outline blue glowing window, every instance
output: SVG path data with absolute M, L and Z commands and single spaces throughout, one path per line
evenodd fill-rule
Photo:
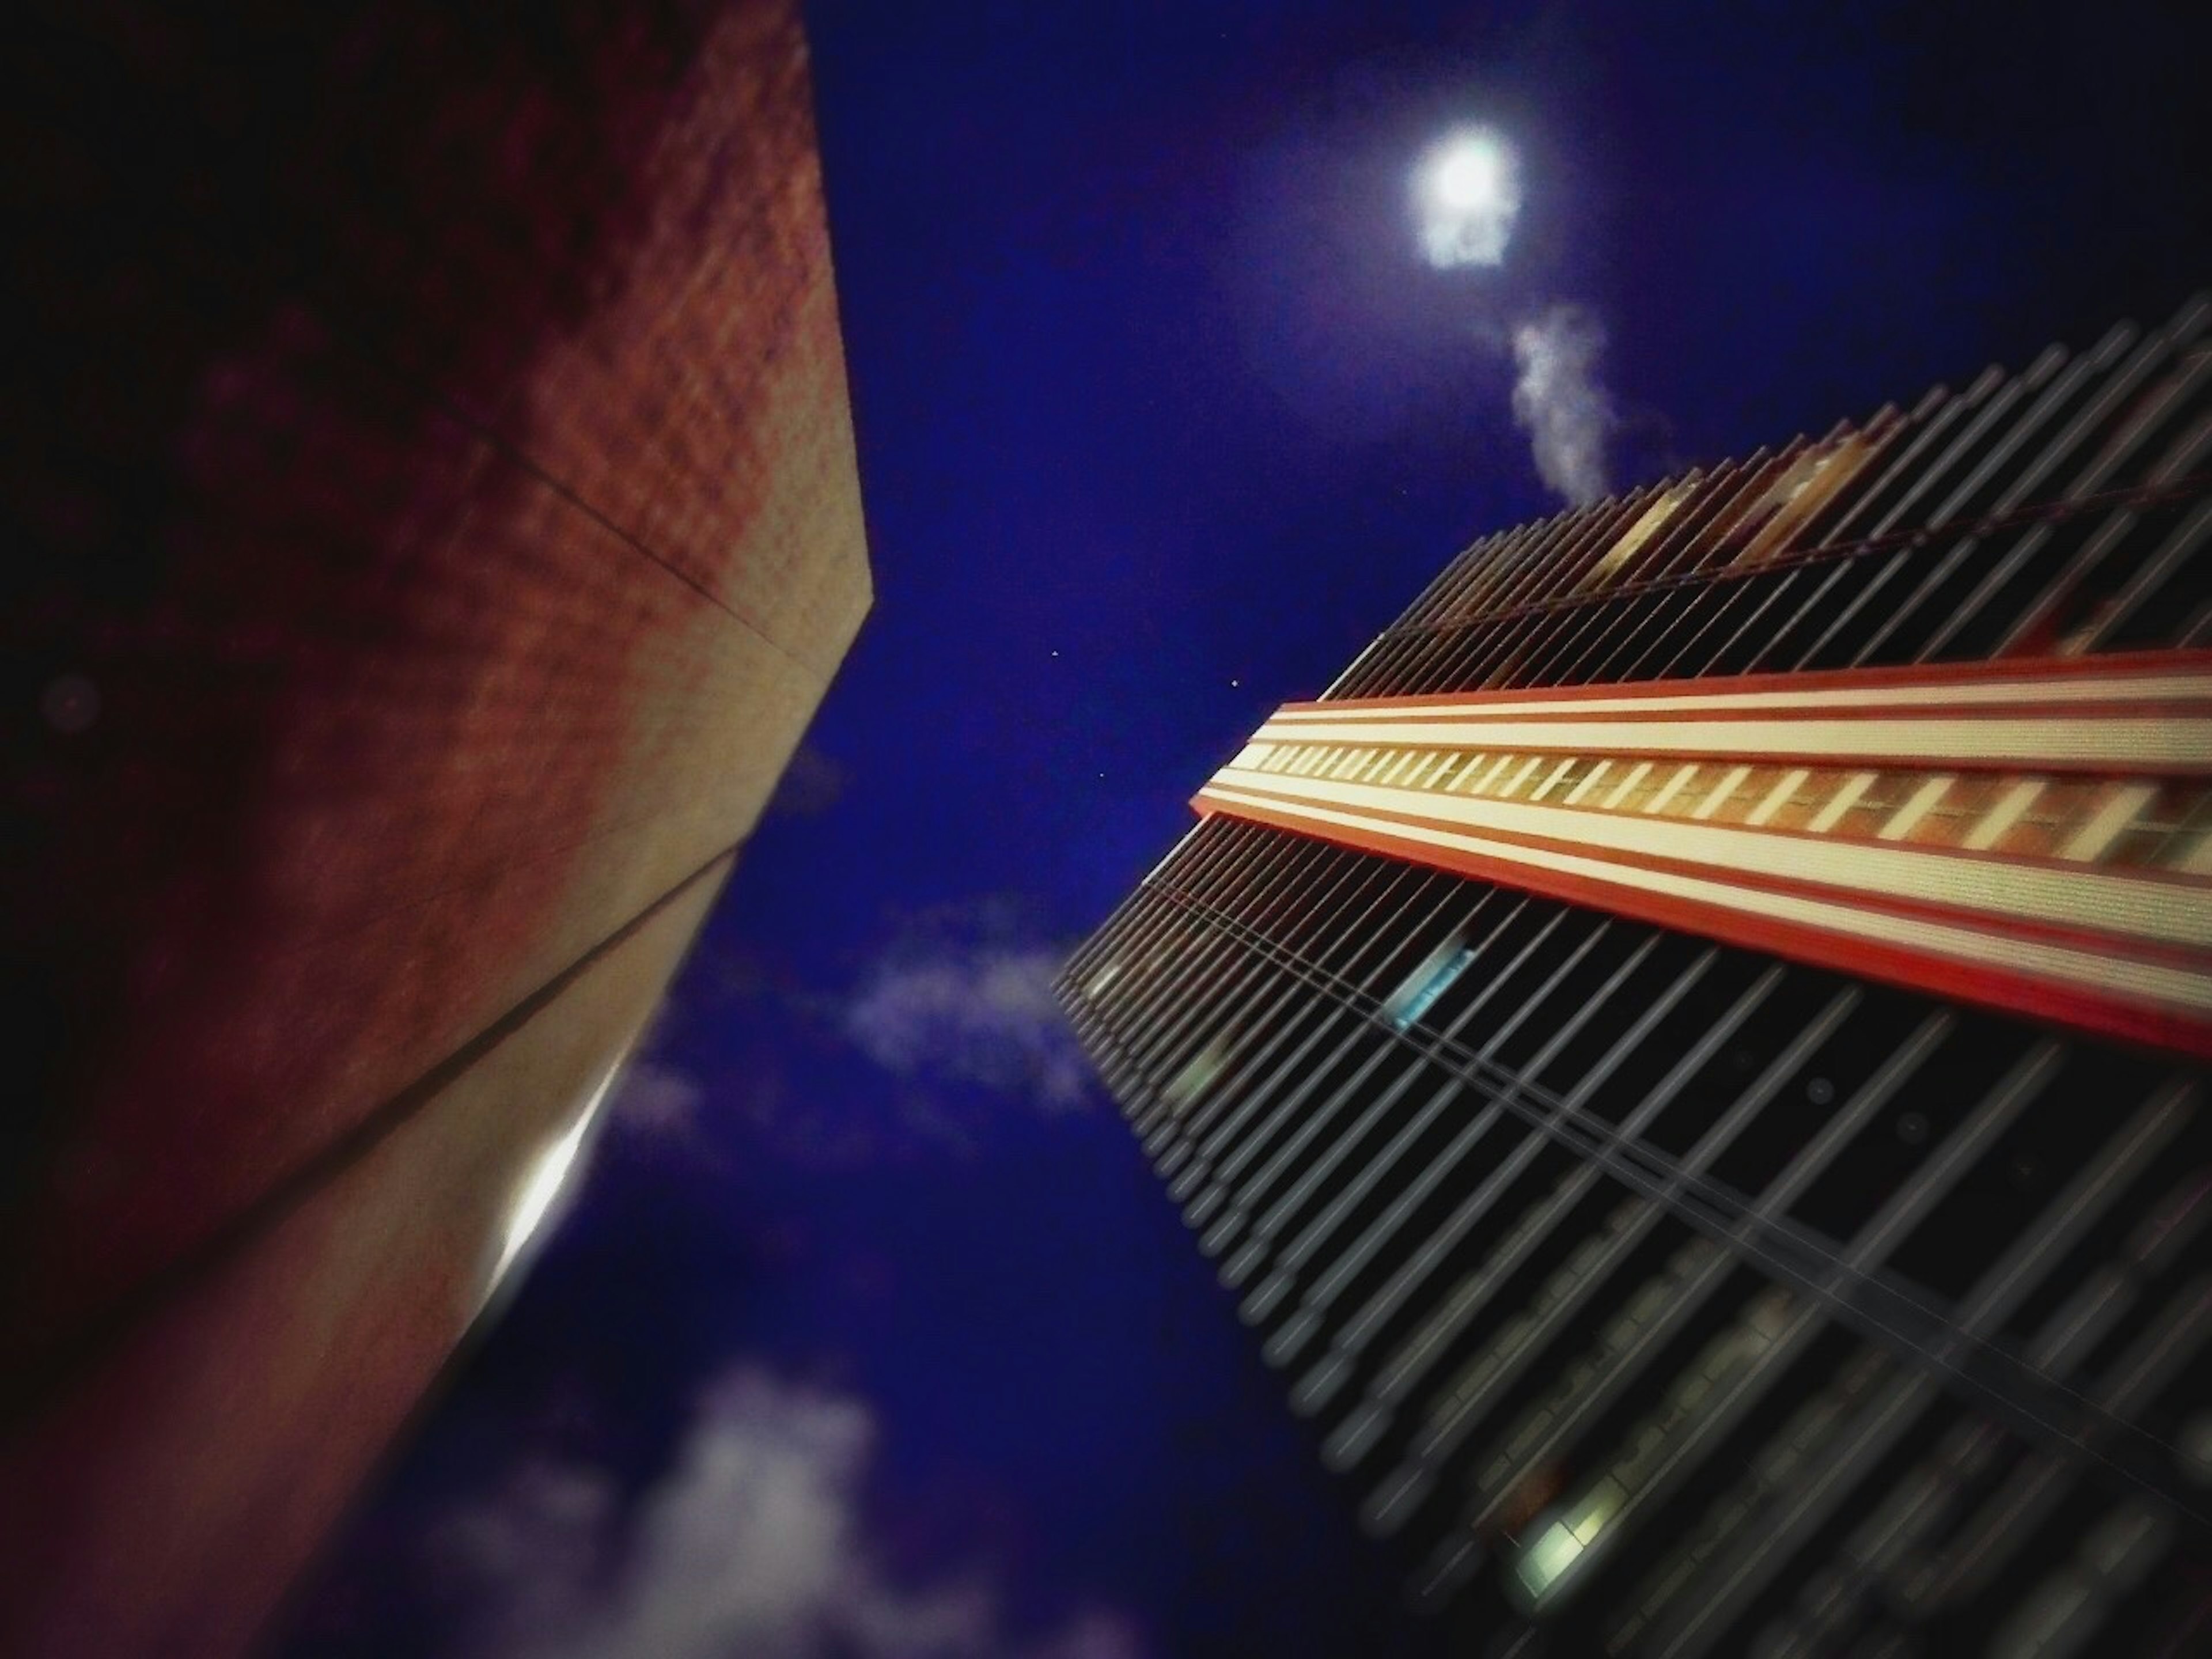
M 1475 951 L 1455 936 L 1427 957 L 1383 1004 L 1382 1012 L 1394 1028 L 1401 1031 L 1422 1018 L 1472 963 Z

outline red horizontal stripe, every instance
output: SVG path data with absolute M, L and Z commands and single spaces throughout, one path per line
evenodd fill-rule
M 1497 842 L 1656 872 L 1713 880 L 1785 896 L 1817 900 L 1915 921 L 1938 922 L 2000 937 L 2021 937 L 2098 954 L 2191 968 L 2201 964 L 2203 952 L 2112 930 L 2086 929 L 2011 913 L 1893 895 L 1882 890 L 1753 872 L 1723 862 L 1696 860 L 1595 847 L 1571 839 L 1463 825 L 1433 815 L 1336 803 L 1322 803 L 1385 822 L 1477 836 Z M 1296 811 L 1316 804 L 1263 788 L 1255 792 Z M 1940 855 L 1940 849 L 1895 846 L 1895 849 L 1925 857 Z M 1241 782 L 1225 787 L 1247 790 Z
M 1791 827 L 1698 821 L 1556 800 L 1540 802 L 1506 800 L 1497 804 L 1565 812 L 1601 819 L 1636 819 L 1832 846 L 1863 847 L 2004 869 L 2058 870 L 2075 874 L 2118 873 L 2111 867 L 2002 852 L 1899 841 L 1885 842 Z M 1755 879 L 1729 866 L 1689 860 L 1655 860 L 1647 855 L 1595 848 L 1577 840 L 1468 826 L 1437 815 L 1331 801 L 1337 808 L 1407 823 L 1416 823 L 1593 857 L 1709 875 L 1723 868 L 1731 878 L 1747 882 Z M 2179 871 L 2130 866 L 2124 871 L 2128 878 L 2183 892 L 2212 888 L 2212 876 Z M 1313 803 L 1273 787 L 1276 774 L 1255 774 L 1250 780 L 1218 778 L 1223 787 L 1251 791 L 1301 806 Z M 1495 798 L 1416 790 L 1415 794 L 1435 793 L 1443 798 L 1481 802 Z M 1824 890 L 1856 892 L 1868 890 L 1824 887 Z
M 1565 702 L 1600 698 L 1881 689 L 1924 684 L 1936 690 L 1964 684 L 2032 684 L 2101 677 L 2117 680 L 2179 674 L 2212 673 L 2212 649 L 2187 649 L 2119 653 L 2083 657 L 1996 659 L 1993 661 L 1808 672 L 1429 694 L 1390 699 L 1297 702 L 1282 704 L 1279 713 L 1324 713 L 1387 705 L 1413 707 L 1540 700 Z
M 1612 753 L 1598 744 L 1518 741 L 1490 752 L 1585 757 L 1592 760 L 1707 762 L 1844 770 L 1895 770 L 1929 774 L 1949 771 L 2030 776 L 2051 775 L 2097 778 L 2154 780 L 2212 775 L 2212 754 L 2199 762 L 2161 764 L 2154 769 L 2087 757 L 1991 758 L 1970 755 L 1896 755 L 1874 752 L 1842 754 L 1778 750 L 1747 753 L 1717 746 L 1707 749 L 1666 747 Z M 1380 738 L 1349 736 L 1288 738 L 1255 736 L 1251 741 L 1319 747 L 1334 742 L 1340 745 L 1403 751 L 1478 750 L 1478 741 L 1443 745 L 1432 740 Z
M 1685 721 L 1725 725 L 1764 722 L 1972 721 L 2034 720 L 2055 724 L 2136 720 L 2149 725 L 2212 718 L 2212 693 L 2203 697 L 2144 702 L 1876 704 L 1806 704 L 1585 710 L 1568 706 L 1527 705 L 1495 714 L 1452 712 L 1409 708 L 1399 711 L 1382 703 L 1342 704 L 1325 719 L 1302 720 L 1282 729 L 1287 732 L 1352 731 L 1378 724 L 1499 726 L 1534 721 L 1595 726 Z
M 1438 847 L 1371 826 L 1352 827 L 1316 822 L 1298 811 L 1215 799 L 1206 803 L 1211 810 L 1337 844 L 1554 897 L 1821 966 L 2066 1025 L 2102 1036 L 2212 1060 L 2212 1024 L 2112 994 L 2100 994 L 2026 972 L 1974 964 L 1847 934 L 1605 880 L 1547 869 L 1463 848 Z M 1809 890 L 1805 896 L 1835 900 L 1838 890 Z M 1977 926 L 1973 931 L 2002 939 L 2000 930 Z M 1693 872 L 1711 878 L 1714 871 L 1705 866 Z

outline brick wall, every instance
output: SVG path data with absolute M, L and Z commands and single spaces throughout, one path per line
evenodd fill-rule
M 483 1239 L 457 1238 L 398 1364 L 346 1367 L 391 1310 L 360 1300 L 364 1267 L 435 1209 L 489 1224 L 546 1105 L 483 1084 L 554 999 L 591 994 L 570 969 L 666 896 L 696 922 L 858 627 L 870 593 L 804 55 L 795 14 L 785 4 L 471 7 L 228 7 L 221 23 L 178 23 L 155 7 L 52 7 L 4 69 L 9 153 L 26 157 L 0 298 L 0 506 L 18 552 L 0 575 L 0 628 L 14 702 L 0 902 L 11 1000 L 33 1015 L 28 1097 L 0 1158 L 0 1551 L 41 1550 L 53 1595 L 18 1616 L 40 1652 L 223 1651 L 260 1617 L 271 1575 L 210 1589 L 187 1646 L 152 1575 L 132 1621 L 76 1631 L 72 1572 L 121 1571 L 90 1521 L 64 1548 L 38 1516 L 134 1489 L 197 1489 L 162 1458 L 207 1436 L 170 1397 L 143 1398 L 146 1349 L 287 1377 L 314 1422 L 356 1425 L 329 1464 L 358 1471 L 475 1309 Z M 399 1182 L 346 1222 L 343 1271 L 299 1243 L 299 1219 L 432 1121 L 481 1152 L 476 1208 Z M 211 1573 L 216 1493 L 128 1553 Z M 237 1495 L 311 1453 L 276 1425 L 218 1457 Z M 635 996 L 576 1076 L 602 1073 L 651 1006 Z M 282 1291 L 244 1316 L 218 1288 L 239 1275 Z M 657 922 L 656 987 L 690 935 Z M 318 1273 L 357 1287 L 322 1309 Z

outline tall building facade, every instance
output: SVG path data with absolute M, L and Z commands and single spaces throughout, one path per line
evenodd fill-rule
M 870 582 L 802 27 L 786 0 L 460 9 L 421 0 L 356 0 L 311 10 L 34 3 L 0 73 L 10 133 L 14 258 L 2 272 L 0 635 L 12 682 L 0 927 L 18 1033 L 0 1175 L 0 1653 L 55 1659 L 239 1652 L 507 1276 L 721 885 L 868 608 Z
M 1403 1559 L 1413 1595 L 1500 1653 L 2192 1653 L 2212 1644 L 2212 312 L 2199 300 L 2174 317 L 1804 440 L 1478 541 L 1316 701 L 1280 708 L 1195 799 L 1200 822 L 1073 957 L 1060 988 L 1073 1024 L 1368 1530 Z

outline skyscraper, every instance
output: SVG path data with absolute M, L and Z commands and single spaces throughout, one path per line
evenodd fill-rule
M 1286 705 L 1199 793 L 1200 822 L 1072 959 L 1061 987 L 1071 1020 L 1368 1530 L 1402 1556 L 1414 1596 L 1513 1653 L 2183 1652 L 2212 1641 L 2212 1135 L 2202 1072 L 2212 1033 L 2212 375 L 2211 307 L 2197 300 L 2173 318 L 1796 441 L 1477 541 L 1315 702 Z
M 750 833 L 869 605 L 870 582 L 801 23 L 784 0 L 456 10 L 422 0 L 315 9 L 33 6 L 0 72 L 16 143 L 0 377 L 5 658 L 17 677 L 0 905 L 18 1039 L 0 1182 L 0 1649 L 9 1656 L 222 1656 L 241 1649 L 513 1266 Z

